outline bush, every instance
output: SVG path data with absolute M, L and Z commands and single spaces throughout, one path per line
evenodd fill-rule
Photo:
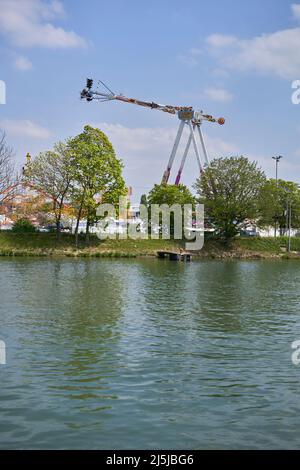
M 34 226 L 28 219 L 24 218 L 22 219 L 20 219 L 15 222 L 12 228 L 12 232 L 19 233 L 32 233 L 36 232 L 36 228 Z

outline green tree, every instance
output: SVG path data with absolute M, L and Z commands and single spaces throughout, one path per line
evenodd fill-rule
M 110 203 L 117 204 L 121 195 L 126 195 L 127 191 L 122 174 L 123 165 L 116 155 L 112 145 L 106 135 L 99 129 L 86 125 L 83 132 L 70 140 L 70 146 L 72 150 L 73 162 L 73 169 L 75 177 L 75 182 L 72 192 L 72 199 L 78 204 L 78 213 L 75 233 L 77 240 L 79 222 L 84 212 L 87 220 L 86 229 L 86 238 L 88 241 L 90 226 L 96 221 L 96 209 L 100 201 L 104 203 Z
M 167 204 L 170 206 L 174 204 L 179 204 L 183 206 L 185 204 L 191 204 L 195 203 L 195 199 L 191 192 L 185 185 L 181 184 L 179 185 L 155 184 L 154 188 L 149 192 L 148 197 L 148 204 Z
M 146 206 L 147 208 L 148 204 L 147 196 L 146 194 L 142 194 L 140 201 L 140 204 Z
M 204 204 L 205 208 L 205 214 L 215 226 L 219 235 L 227 241 L 237 235 L 241 228 L 245 227 L 248 221 L 257 219 L 259 216 L 259 199 L 262 188 L 266 181 L 264 172 L 258 167 L 256 162 L 250 162 L 245 156 L 236 157 L 222 158 L 213 160 L 210 165 L 196 182 L 195 188 L 200 198 L 200 202 Z
M 23 180 L 30 188 L 34 189 L 46 198 L 52 199 L 52 208 L 55 218 L 57 237 L 59 237 L 61 225 L 61 219 L 64 203 L 68 195 L 74 177 L 73 173 L 72 156 L 70 149 L 69 141 L 56 143 L 52 151 L 41 152 L 34 160 L 27 164 L 24 173 Z
M 20 218 L 22 219 L 18 219 L 14 224 L 12 228 L 12 232 L 17 233 L 32 233 L 36 232 L 36 229 L 33 224 L 29 220 L 25 218 Z
M 186 186 L 182 184 L 178 185 L 168 185 L 163 183 L 159 185 L 157 183 L 148 194 L 148 202 L 149 206 L 156 204 L 160 205 L 165 204 L 170 207 L 176 204 L 181 206 L 181 210 L 185 204 L 195 204 L 195 198 L 190 191 Z M 171 212 L 170 217 L 170 232 L 171 238 L 174 234 L 174 214 L 175 213 Z M 163 231 L 166 229 L 162 226 L 161 229 Z M 160 226 L 162 220 L 160 216 Z
M 260 200 L 260 212 L 259 225 L 263 227 L 273 226 L 276 222 L 279 229 L 280 235 L 284 235 L 287 227 L 287 203 L 291 204 L 291 224 L 293 228 L 300 228 L 300 188 L 298 184 L 293 182 L 281 180 L 269 179 L 262 188 Z

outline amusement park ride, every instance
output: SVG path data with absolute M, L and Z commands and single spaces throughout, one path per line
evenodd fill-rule
M 180 107 L 176 106 L 159 104 L 152 102 L 141 101 L 133 98 L 128 98 L 122 95 L 118 95 L 113 92 L 99 79 L 98 86 L 101 82 L 105 89 L 104 91 L 93 90 L 93 79 L 87 79 L 86 87 L 81 91 L 81 98 L 88 101 L 97 100 L 101 102 L 107 101 L 116 100 L 162 111 L 170 114 L 177 115 L 180 121 L 179 127 L 168 163 L 167 167 L 163 175 L 162 183 L 168 183 L 172 167 L 183 132 L 184 127 L 188 126 L 190 132 L 175 182 L 175 186 L 179 184 L 189 150 L 192 142 L 199 167 L 200 175 L 209 164 L 209 160 L 202 132 L 201 125 L 203 121 L 216 122 L 222 126 L 225 122 L 225 118 L 219 118 L 217 119 L 210 115 L 206 115 L 201 111 L 196 111 L 191 107 Z M 202 163 L 196 137 L 197 132 L 199 137 L 204 157 L 204 165 Z

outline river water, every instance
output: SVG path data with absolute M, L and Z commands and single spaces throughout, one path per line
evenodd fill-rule
M 0 339 L 6 342 L 6 365 L 0 365 L 0 449 L 163 449 L 262 449 L 300 447 L 300 366 L 293 365 L 291 343 L 300 338 L 300 264 L 296 261 L 203 261 L 186 264 L 153 259 L 136 260 L 4 259 L 0 259 Z

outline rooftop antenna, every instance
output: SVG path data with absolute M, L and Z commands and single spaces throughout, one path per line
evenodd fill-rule
M 104 91 L 93 90 L 93 80 L 88 78 L 86 82 L 86 86 L 81 92 L 81 99 L 85 99 L 89 102 L 95 100 L 102 102 L 116 100 L 162 111 L 170 114 L 177 115 L 180 121 L 176 137 L 166 169 L 163 174 L 162 183 L 168 183 L 171 171 L 182 136 L 185 125 L 189 130 L 189 135 L 175 182 L 175 186 L 179 184 L 186 160 L 191 144 L 193 144 L 199 169 L 200 175 L 209 164 L 209 158 L 204 139 L 201 127 L 203 121 L 206 121 L 222 125 L 226 122 L 224 118 L 214 118 L 213 116 L 205 114 L 201 111 L 196 111 L 191 107 L 166 105 L 153 102 L 142 101 L 134 98 L 128 98 L 120 94 L 115 94 L 103 81 L 99 80 L 104 88 Z M 204 163 L 202 162 L 197 141 L 197 134 L 200 142 L 204 158 Z

